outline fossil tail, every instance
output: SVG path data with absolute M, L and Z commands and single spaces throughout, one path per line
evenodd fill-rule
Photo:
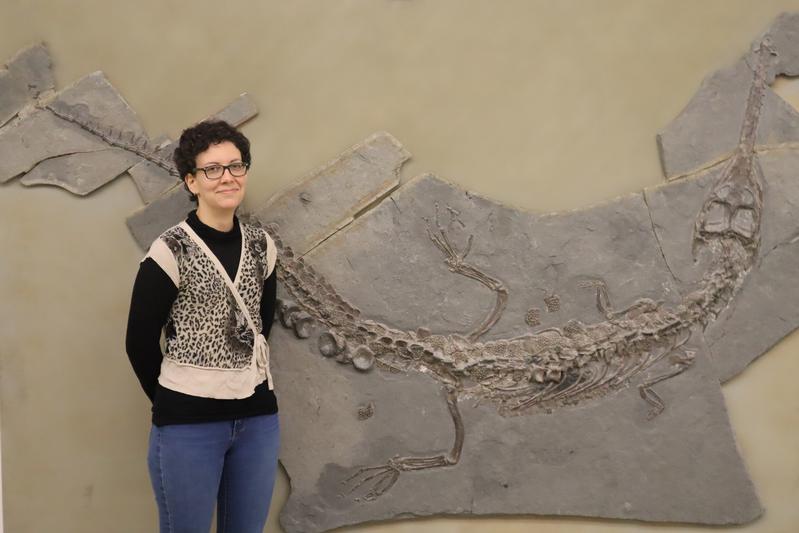
M 116 130 L 112 127 L 104 125 L 97 119 L 91 115 L 88 106 L 81 103 L 70 105 L 60 101 L 56 101 L 47 105 L 46 109 L 58 117 L 74 124 L 86 131 L 99 138 L 110 146 L 130 152 L 160 167 L 174 177 L 180 177 L 176 167 L 171 158 L 171 154 L 152 144 L 148 138 L 129 131 Z

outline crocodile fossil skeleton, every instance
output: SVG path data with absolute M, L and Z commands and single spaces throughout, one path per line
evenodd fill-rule
M 586 284 L 596 292 L 596 303 L 605 320 L 587 325 L 573 319 L 564 325 L 513 338 L 482 342 L 478 340 L 499 320 L 507 302 L 508 290 L 502 282 L 465 261 L 474 241 L 471 236 L 462 251 L 455 246 L 438 217 L 438 205 L 434 222 L 428 221 L 428 237 L 442 253 L 449 271 L 475 280 L 495 293 L 495 304 L 484 320 L 467 336 L 430 334 L 427 330 L 404 331 L 361 317 L 361 312 L 342 298 L 329 283 L 279 238 L 279 228 L 267 224 L 279 250 L 278 276 L 294 300 L 280 301 L 278 312 L 282 323 L 303 338 L 310 336 L 314 321 L 326 329 L 317 339 L 321 354 L 364 370 L 374 366 L 390 372 L 421 372 L 431 376 L 445 387 L 449 411 L 455 427 L 455 442 L 448 453 L 423 457 L 393 457 L 384 464 L 359 468 L 342 482 L 363 493 L 362 500 L 374 500 L 389 491 L 402 472 L 452 466 L 459 461 L 466 433 L 457 402 L 470 397 L 492 401 L 502 415 L 508 416 L 578 404 L 628 387 L 631 380 L 657 364 L 669 366 L 660 374 L 638 382 L 640 396 L 651 405 L 648 420 L 662 412 L 666 404 L 652 387 L 689 369 L 695 353 L 683 348 L 697 328 L 704 328 L 726 309 L 758 258 L 763 179 L 755 148 L 756 134 L 765 91 L 767 63 L 774 52 L 766 38 L 754 51 L 753 80 L 747 98 L 739 142 L 696 217 L 693 240 L 694 257 L 701 252 L 712 258 L 711 265 L 695 289 L 673 307 L 642 297 L 625 310 L 613 310 L 607 289 L 601 281 Z

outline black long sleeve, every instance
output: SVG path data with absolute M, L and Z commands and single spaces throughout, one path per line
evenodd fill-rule
M 165 388 L 158 383 L 163 354 L 161 350 L 161 333 L 179 291 L 169 277 L 154 260 L 147 258 L 141 264 L 134 284 L 127 329 L 126 348 L 130 362 L 145 393 L 153 404 L 153 423 L 158 426 L 170 424 L 192 423 L 232 419 L 278 412 L 276 399 L 266 380 L 257 386 L 252 396 L 243 399 L 227 400 L 192 396 Z M 237 218 L 232 231 L 220 232 L 201 223 L 193 211 L 187 219 L 188 223 L 206 243 L 233 280 L 238 269 L 242 243 L 241 231 Z M 276 302 L 276 275 L 274 270 L 264 281 L 259 313 L 262 320 L 262 334 L 268 338 L 272 326 Z
M 262 321 L 262 333 L 267 340 L 270 334 L 274 319 L 276 308 L 277 282 L 276 269 L 265 279 L 260 308 L 260 313 Z
M 166 273 L 151 258 L 147 258 L 140 265 L 133 287 L 126 336 L 126 350 L 133 369 L 146 395 L 153 402 L 163 356 L 160 344 L 161 332 L 177 294 L 178 289 Z

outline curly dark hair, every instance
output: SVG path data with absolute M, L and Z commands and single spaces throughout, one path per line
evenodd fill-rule
M 251 164 L 250 142 L 244 135 L 227 122 L 223 121 L 208 121 L 201 122 L 183 131 L 180 137 L 178 145 L 172 156 L 178 171 L 183 180 L 184 187 L 189 193 L 193 202 L 197 201 L 196 196 L 189 190 L 185 179 L 187 175 L 192 173 L 196 167 L 196 156 L 206 150 L 213 144 L 217 144 L 227 141 L 231 142 L 237 147 L 241 154 L 242 161 L 247 164 Z

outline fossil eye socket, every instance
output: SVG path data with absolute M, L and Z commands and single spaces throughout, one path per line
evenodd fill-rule
M 754 210 L 747 207 L 740 207 L 734 213 L 731 220 L 731 229 L 737 234 L 747 239 L 751 239 L 754 235 L 757 229 L 757 218 Z
M 729 208 L 726 204 L 719 202 L 712 202 L 706 209 L 702 229 L 704 232 L 711 233 L 721 233 L 729 228 L 730 218 Z

